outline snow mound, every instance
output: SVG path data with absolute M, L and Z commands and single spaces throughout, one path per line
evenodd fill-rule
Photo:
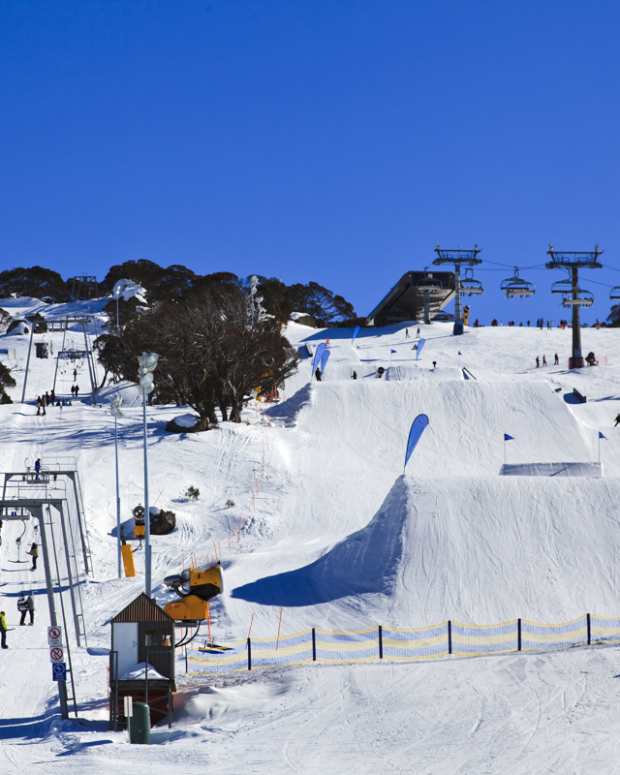
M 124 681 L 148 680 L 167 680 L 167 678 L 159 673 L 150 663 L 144 662 L 139 662 L 132 666 L 125 672 L 122 675 L 119 680 Z

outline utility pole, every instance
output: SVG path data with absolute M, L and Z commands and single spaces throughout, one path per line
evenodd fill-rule
M 593 295 L 579 287 L 579 269 L 594 269 L 603 268 L 598 259 L 603 252 L 596 244 L 592 251 L 557 251 L 550 244 L 547 253 L 549 260 L 546 264 L 546 269 L 563 269 L 568 271 L 570 279 L 571 288 L 564 293 L 563 306 L 572 308 L 572 352 L 569 362 L 569 368 L 573 369 L 582 368 L 585 363 L 582 353 L 581 344 L 581 328 L 580 311 L 581 307 L 591 307 L 593 303 Z

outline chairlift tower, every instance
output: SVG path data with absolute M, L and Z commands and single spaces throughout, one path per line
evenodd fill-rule
M 569 368 L 582 368 L 585 364 L 581 348 L 581 336 L 580 307 L 585 306 L 591 306 L 592 302 L 591 293 L 586 296 L 579 286 L 579 269 L 594 269 L 603 268 L 598 258 L 603 252 L 597 244 L 592 251 L 557 251 L 550 244 L 547 253 L 549 259 L 546 265 L 546 269 L 562 269 L 568 271 L 570 284 L 570 291 L 567 286 L 563 303 L 565 307 L 572 307 L 572 354 L 569 360 Z
M 437 245 L 434 250 L 436 254 L 436 258 L 432 261 L 434 265 L 451 265 L 454 267 L 455 281 L 455 318 L 453 330 L 453 335 L 462 335 L 464 327 L 461 304 L 461 295 L 463 291 L 461 283 L 461 267 L 471 268 L 481 263 L 481 259 L 477 258 L 480 251 L 477 245 L 470 249 L 444 249 Z M 483 292 L 481 286 L 479 292 Z M 474 278 L 469 278 L 470 281 Z

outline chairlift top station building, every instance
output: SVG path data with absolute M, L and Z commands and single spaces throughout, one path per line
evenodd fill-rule
M 422 270 L 407 271 L 381 300 L 368 316 L 367 321 L 368 325 L 381 326 L 425 319 L 429 322 L 454 299 L 456 286 L 455 273 L 450 271 Z

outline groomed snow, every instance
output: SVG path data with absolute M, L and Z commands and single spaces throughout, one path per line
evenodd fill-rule
M 276 406 L 251 404 L 241 425 L 225 423 L 217 430 L 182 437 L 165 433 L 165 423 L 179 414 L 177 406 L 149 408 L 149 454 L 151 503 L 176 511 L 178 530 L 153 539 L 153 576 L 160 602 L 167 600 L 162 578 L 196 561 L 223 560 L 226 593 L 213 606 L 213 640 L 227 646 L 251 636 L 275 637 L 280 620 L 283 635 L 313 626 L 342 630 L 386 625 L 423 626 L 448 619 L 485 624 L 520 617 L 556 623 L 592 612 L 618 616 L 620 430 L 613 428 L 620 406 L 620 337 L 616 330 L 583 330 L 584 351 L 595 350 L 602 366 L 575 373 L 566 370 L 571 331 L 506 328 L 471 329 L 463 337 L 451 338 L 449 323 L 420 327 L 427 343 L 419 362 L 403 328 L 363 330 L 353 347 L 348 330 L 319 331 L 291 322 L 287 332 L 293 345 L 330 340 L 332 352 L 322 383 L 310 382 L 310 358 L 303 359 Z M 187 677 L 183 658 L 177 664 L 179 684 L 173 728 L 155 728 L 151 749 L 128 745 L 125 733 L 106 729 L 109 619 L 142 590 L 143 553 L 136 552 L 138 578 L 116 580 L 113 422 L 107 404 L 119 389 L 126 397 L 119 425 L 123 520 L 143 498 L 141 409 L 136 388 L 121 385 L 104 388 L 95 407 L 82 400 L 37 418 L 33 404 L 0 406 L 4 442 L 0 447 L 1 470 L 21 470 L 40 456 L 45 464 L 75 458 L 82 480 L 96 575 L 82 585 L 90 648 L 73 651 L 80 720 L 59 721 L 47 650 L 43 575 L 15 562 L 20 523 L 4 523 L 0 553 L 0 599 L 10 619 L 9 649 L 0 654 L 0 772 L 135 773 L 370 773 L 611 773 L 617 769 L 617 669 L 615 649 L 608 646 L 405 664 L 322 665 L 213 675 L 192 661 Z M 402 464 L 408 426 L 419 411 L 431 421 L 403 477 Z M 54 359 L 33 360 L 27 400 L 52 387 Z M 15 354 L 16 398 L 20 396 L 28 337 L 4 336 L 0 345 Z M 18 627 L 17 596 L 30 590 L 35 596 L 35 627 Z M 556 351 L 563 366 L 534 369 L 534 356 L 545 353 L 550 364 Z M 57 393 L 68 395 L 74 375 L 66 369 L 58 375 Z M 59 350 L 62 334 L 34 335 Z M 88 394 L 86 367 L 76 376 L 83 396 Z M 201 489 L 196 503 L 183 496 L 190 484 Z M 589 398 L 586 404 L 570 402 L 575 387 Z M 68 338 L 78 347 L 84 335 L 76 331 Z M 559 464 L 578 476 L 555 475 Z M 389 378 L 376 379 L 377 366 L 387 369 Z M 505 461 L 518 475 L 501 475 Z M 599 430 L 603 473 L 598 466 Z M 504 432 L 515 437 L 504 446 Z

